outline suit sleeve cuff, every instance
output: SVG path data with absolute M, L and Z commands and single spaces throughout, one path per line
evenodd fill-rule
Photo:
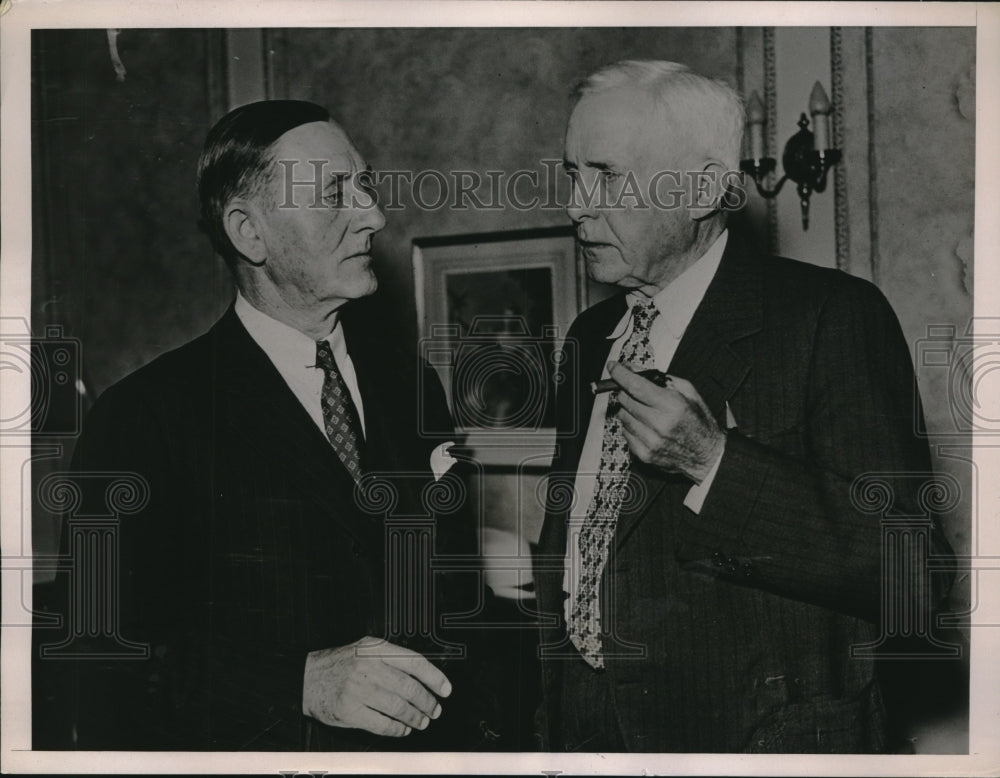
M 689 490 L 683 502 L 684 506 L 696 514 L 700 514 L 702 507 L 718 471 L 725 452 L 725 438 L 719 454 L 708 473 L 701 483 L 693 485 Z

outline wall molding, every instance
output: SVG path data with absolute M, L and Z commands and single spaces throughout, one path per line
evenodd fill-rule
M 286 31 L 281 28 L 264 28 L 262 32 L 262 43 L 264 67 L 265 87 L 267 99 L 288 99 L 288 83 L 285 65 L 285 59 L 287 44 Z
M 745 53 L 746 43 L 744 37 L 744 29 L 740 27 L 736 27 L 736 68 L 737 88 L 740 95 L 745 97 L 747 92 L 746 83 L 746 57 Z
M 265 47 L 266 38 L 263 29 L 234 28 L 225 30 L 225 82 L 227 87 L 228 111 L 239 106 L 268 98 L 268 59 Z
M 865 27 L 865 58 L 867 109 L 868 153 L 868 194 L 870 262 L 872 279 L 877 285 L 879 281 L 880 259 L 879 255 L 877 158 L 875 140 L 875 85 L 874 62 L 873 27 Z
M 777 71 L 775 37 L 774 27 L 763 27 L 762 32 L 764 82 L 764 101 L 766 118 L 765 131 L 765 154 L 779 160 L 781 151 L 776 148 L 776 136 L 777 114 L 776 93 Z M 768 231 L 767 237 L 769 249 L 772 254 L 778 254 L 778 222 L 777 203 L 772 199 L 767 199 L 766 204 Z M 773 172 L 766 177 L 766 188 L 773 188 L 776 182 Z
M 847 194 L 847 169 L 844 163 L 833 166 L 834 181 L 835 257 L 837 269 L 847 271 L 850 267 L 850 233 L 849 200 Z M 832 124 L 833 144 L 835 148 L 844 150 L 844 122 L 843 107 L 845 103 L 844 95 L 843 48 L 843 32 L 841 27 L 831 27 L 830 36 L 831 80 L 832 101 L 834 107 Z
M 229 103 L 228 86 L 228 62 L 226 42 L 226 35 L 225 30 L 211 29 L 205 31 L 205 48 L 207 100 L 207 112 L 210 122 L 215 122 L 227 112 Z

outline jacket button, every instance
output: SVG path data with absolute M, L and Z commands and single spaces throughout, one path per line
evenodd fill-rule
M 744 563 L 742 566 L 742 573 L 744 577 L 748 578 L 752 577 L 753 571 L 752 567 L 750 563 Z
M 730 556 L 725 561 L 725 568 L 727 572 L 731 573 L 735 573 L 738 568 L 738 562 L 734 557 Z
M 713 564 L 718 567 L 722 567 L 724 564 L 724 556 L 721 551 L 717 550 L 713 552 L 712 559 Z

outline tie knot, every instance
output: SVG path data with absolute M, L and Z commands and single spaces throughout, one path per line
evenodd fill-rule
M 636 303 L 632 308 L 633 324 L 635 329 L 642 331 L 648 331 L 652 322 L 659 313 L 654 301 L 651 299 L 642 303 Z
M 336 365 L 331 347 L 328 341 L 322 340 L 316 342 L 316 366 L 322 369 L 326 372 L 336 371 Z

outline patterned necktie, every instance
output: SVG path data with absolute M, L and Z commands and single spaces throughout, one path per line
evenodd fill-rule
M 346 383 L 337 368 L 330 344 L 325 340 L 317 341 L 316 366 L 322 369 L 325 375 L 322 391 L 322 410 L 326 435 L 338 456 L 356 482 L 360 481 L 362 474 L 360 445 L 362 440 L 360 419 Z
M 594 668 L 604 668 L 598 605 L 598 591 L 602 573 L 606 565 L 630 471 L 630 454 L 621 423 L 616 415 L 619 409 L 618 391 L 610 394 L 605 420 L 600 465 L 593 496 L 579 535 L 581 567 L 575 601 L 568 625 L 569 637 L 584 659 Z M 618 361 L 637 371 L 654 366 L 650 342 L 650 327 L 658 312 L 653 300 L 632 307 L 633 329 L 623 347 Z

